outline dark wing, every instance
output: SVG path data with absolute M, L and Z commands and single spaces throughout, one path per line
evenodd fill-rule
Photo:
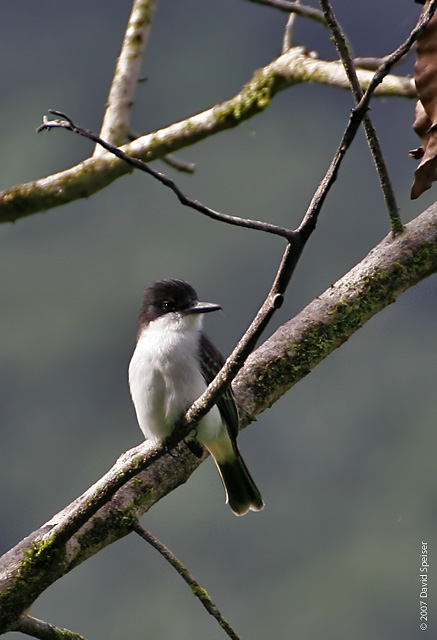
M 200 358 L 203 377 L 208 385 L 209 385 L 224 364 L 224 359 L 222 355 L 208 337 L 202 331 L 200 344 L 201 354 Z M 227 426 L 230 435 L 233 440 L 237 438 L 239 430 L 239 419 L 238 412 L 231 386 L 227 389 L 217 402 L 217 406 L 223 419 Z

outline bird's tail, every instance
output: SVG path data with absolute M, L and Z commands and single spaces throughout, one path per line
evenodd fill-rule
M 225 462 L 219 462 L 215 460 L 217 467 L 221 477 L 226 494 L 226 501 L 236 515 L 243 515 L 250 510 L 257 511 L 263 509 L 264 505 L 260 492 L 255 484 L 247 467 L 237 448 L 235 446 L 235 457 Z

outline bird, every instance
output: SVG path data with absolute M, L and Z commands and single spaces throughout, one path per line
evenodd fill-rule
M 163 443 L 171 434 L 178 421 L 214 378 L 225 362 L 221 353 L 202 329 L 204 315 L 222 308 L 218 304 L 200 301 L 193 287 L 182 279 L 164 279 L 151 283 L 145 291 L 138 322 L 137 341 L 129 366 L 128 374 L 130 391 L 138 422 L 146 439 Z M 208 450 L 215 462 L 225 490 L 226 502 L 236 515 L 245 515 L 249 510 L 258 511 L 264 507 L 263 499 L 238 449 L 239 415 L 232 389 L 228 387 L 218 401 L 202 419 L 185 441 L 194 453 L 203 452 L 202 444 Z

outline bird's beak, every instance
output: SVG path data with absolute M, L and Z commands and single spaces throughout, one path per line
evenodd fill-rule
M 220 305 L 214 303 L 204 302 L 197 301 L 193 306 L 185 310 L 185 314 L 202 313 L 207 313 L 222 309 Z

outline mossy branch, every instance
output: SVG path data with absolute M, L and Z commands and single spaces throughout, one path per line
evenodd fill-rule
M 37 638 L 40 640 L 86 640 L 83 636 L 64 628 L 59 628 L 51 624 L 28 615 L 23 615 L 20 618 L 14 631 L 20 632 L 26 635 Z
M 397 299 L 399 295 L 422 280 L 437 272 L 437 202 L 404 227 L 404 231 L 395 238 L 390 234 L 350 271 L 309 304 L 296 316 L 283 325 L 255 351 L 249 356 L 242 371 L 236 377 L 233 387 L 237 397 L 246 414 L 242 425 L 249 424 L 256 416 L 269 407 L 305 376 L 333 351 L 340 346 L 372 317 Z
M 252 353 L 232 385 L 243 416 L 242 422 L 245 427 L 261 412 L 270 406 L 379 311 L 393 302 L 401 293 L 437 271 L 437 205 L 433 205 L 405 227 L 404 231 L 393 239 L 390 234 L 353 269 L 305 308 L 302 312 L 278 329 L 273 336 Z M 129 533 L 137 519 L 162 497 L 187 480 L 201 462 L 181 444 L 175 457 L 165 455 L 155 460 L 145 471 L 137 472 L 146 459 L 157 454 L 155 448 L 142 444 L 121 457 L 113 469 L 85 494 L 20 543 L 0 559 L 0 633 L 15 627 L 20 614 L 52 583 L 104 547 Z M 99 509 L 77 529 L 70 525 L 92 497 L 102 495 L 106 484 L 113 482 L 115 477 L 120 486 L 116 493 L 108 491 Z
M 255 73 L 251 79 L 236 96 L 203 112 L 162 129 L 143 136 L 123 146 L 123 150 L 128 154 L 149 162 L 196 143 L 219 132 L 235 127 L 266 109 L 275 95 L 286 88 L 308 82 L 324 84 L 344 89 L 350 88 L 342 64 L 316 59 L 301 47 L 294 47 Z M 0 223 L 13 222 L 24 217 L 54 208 L 81 198 L 86 198 L 101 190 L 132 169 L 115 157 L 105 154 L 99 157 L 88 158 L 77 165 L 61 172 L 27 183 L 18 185 L 0 192 Z M 416 98 L 415 84 L 410 78 L 387 75 L 375 91 L 374 96 L 390 96 Z M 374 75 L 372 71 L 358 70 L 357 75 L 363 89 L 367 88 Z
M 117 61 L 107 101 L 106 108 L 100 133 L 101 137 L 110 143 L 119 146 L 125 142 L 130 128 L 130 118 L 136 89 L 140 73 L 143 56 L 150 33 L 151 23 L 156 10 L 157 0 L 135 0 L 132 8 L 120 52 Z M 105 152 L 98 144 L 94 151 L 94 157 L 99 157 Z

